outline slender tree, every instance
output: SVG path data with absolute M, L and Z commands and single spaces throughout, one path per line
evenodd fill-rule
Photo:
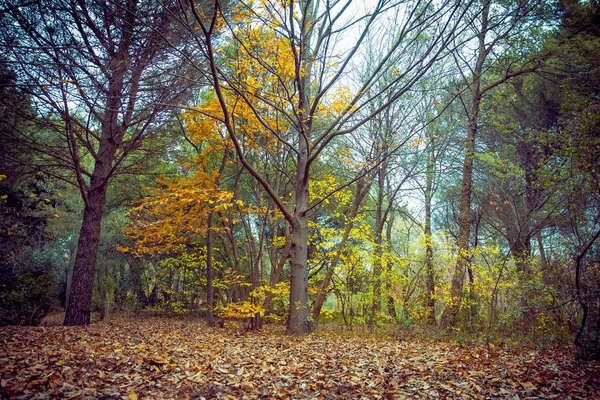
M 467 118 L 467 135 L 464 141 L 464 155 L 458 223 L 457 257 L 451 285 L 450 301 L 441 318 L 440 324 L 444 327 L 454 326 L 461 305 L 463 285 L 469 265 L 469 243 L 471 224 L 471 214 L 472 188 L 476 141 L 480 119 L 480 114 L 482 99 L 487 92 L 515 77 L 534 70 L 527 60 L 508 64 L 499 78 L 487 79 L 490 68 L 496 65 L 497 57 L 494 50 L 503 47 L 504 52 L 512 45 L 516 45 L 515 37 L 520 33 L 527 31 L 535 20 L 533 11 L 541 4 L 537 0 L 521 2 L 507 6 L 498 4 L 489 0 L 484 0 L 479 4 L 479 8 L 474 10 L 476 18 L 473 27 L 476 32 L 476 36 L 473 60 L 466 60 L 462 52 L 455 52 L 453 55 L 462 74 L 469 100 L 465 101 L 460 96 Z

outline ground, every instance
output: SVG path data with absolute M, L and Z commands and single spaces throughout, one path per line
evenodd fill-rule
M 38 327 L 0 327 L 0 398 L 112 398 L 135 399 L 151 398 L 282 399 L 433 399 L 437 398 L 474 399 L 508 398 L 513 399 L 557 398 L 562 399 L 600 399 L 600 364 L 575 359 L 568 350 L 539 351 L 529 347 L 494 347 L 460 346 L 455 343 L 415 340 L 350 338 L 329 332 L 319 332 L 303 337 L 285 337 L 283 326 L 269 325 L 261 331 L 247 332 L 230 324 L 224 328 L 210 328 L 202 320 L 184 321 L 172 318 L 115 318 L 110 321 L 83 327 L 44 326 Z

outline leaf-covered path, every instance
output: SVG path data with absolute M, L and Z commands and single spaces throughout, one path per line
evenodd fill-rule
M 448 343 L 344 338 L 329 334 L 315 334 L 300 338 L 283 337 L 283 328 L 271 326 L 262 331 L 243 333 L 233 328 L 209 329 L 203 321 L 182 321 L 171 319 L 150 318 L 130 321 L 118 319 L 112 322 L 92 324 L 88 327 L 0 327 L 0 395 L 4 398 L 189 398 L 253 399 L 258 398 L 299 399 L 364 398 L 369 399 L 488 398 L 585 398 L 600 399 L 600 364 L 576 360 L 566 353 L 506 350 L 496 349 L 490 353 L 475 347 L 467 348 Z

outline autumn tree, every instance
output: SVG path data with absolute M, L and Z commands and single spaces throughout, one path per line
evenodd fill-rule
M 446 2 L 439 5 L 423 2 L 410 3 L 379 1 L 369 10 L 355 12 L 355 3 L 341 1 L 328 4 L 306 1 L 277 4 L 269 2 L 248 3 L 240 2 L 230 15 L 223 12 L 220 2 L 216 1 L 211 12 L 202 13 L 195 2 L 191 2 L 201 40 L 200 49 L 210 62 L 210 79 L 223 112 L 222 121 L 235 148 L 238 159 L 268 194 L 289 223 L 292 231 L 291 260 L 290 311 L 287 328 L 287 334 L 303 334 L 311 329 L 308 302 L 308 215 L 312 207 L 309 188 L 311 166 L 337 136 L 349 134 L 403 96 L 431 65 L 446 55 L 452 40 L 463 28 L 464 8 L 457 2 Z M 294 155 L 294 204 L 290 206 L 281 201 L 265 178 L 246 158 L 242 146 L 249 136 L 237 126 L 237 109 L 242 104 L 250 108 L 260 122 L 260 132 L 287 147 Z M 345 82 L 344 77 L 359 57 L 365 46 L 376 40 L 384 40 L 390 45 L 378 58 L 371 72 L 357 83 Z M 252 73 L 241 73 L 223 68 L 223 48 L 214 37 L 218 31 L 226 31 L 235 43 L 240 59 Z M 402 59 L 402 70 L 391 83 L 376 91 L 370 89 Z M 382 97 L 381 106 L 362 116 L 356 113 Z M 386 23 L 401 26 L 392 39 L 383 28 Z M 352 46 L 341 40 L 343 36 L 356 38 Z M 393 13 L 399 7 L 403 12 Z
M 141 2 L 133 0 L 116 1 L 104 4 L 92 1 L 56 1 L 42 3 L 2 1 L 3 17 L 2 44 L 6 57 L 15 65 L 19 83 L 34 99 L 37 123 L 45 132 L 51 131 L 52 135 L 42 136 L 40 129 L 12 131 L 6 140 L 17 141 L 44 157 L 34 167 L 72 183 L 78 188 L 84 203 L 83 218 L 70 292 L 66 308 L 65 325 L 89 324 L 96 259 L 107 190 L 115 176 L 136 166 L 127 160 L 132 153 L 138 152 L 157 127 L 164 125 L 170 112 L 169 104 L 177 103 L 190 85 L 173 54 L 173 44 L 186 39 L 182 32 L 178 32 L 172 15 L 176 4 L 168 2 Z
M 225 167 L 229 157 L 229 150 L 214 119 L 209 117 L 196 117 L 194 113 L 189 111 L 181 117 L 181 126 L 185 140 L 194 150 L 196 154 L 193 159 L 184 163 L 184 173 L 173 177 L 160 177 L 154 186 L 149 189 L 146 195 L 130 212 L 131 224 L 126 230 L 135 243 L 132 247 L 121 246 L 121 250 L 139 257 L 148 257 L 164 255 L 187 258 L 187 263 L 193 262 L 190 253 L 201 252 L 203 257 L 197 260 L 199 270 L 205 265 L 207 318 L 210 326 L 215 324 L 213 299 L 214 295 L 214 252 L 215 233 L 224 230 L 217 223 L 219 214 L 233 206 L 232 201 L 234 193 L 221 187 Z M 204 112 L 208 111 L 211 107 L 210 103 L 204 107 Z

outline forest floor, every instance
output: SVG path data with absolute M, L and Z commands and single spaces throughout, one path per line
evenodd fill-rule
M 511 399 L 600 399 L 600 363 L 577 360 L 566 350 L 539 351 L 527 346 L 507 348 L 495 347 L 490 350 L 474 346 L 460 346 L 455 343 L 435 341 L 361 338 L 350 338 L 330 332 L 317 332 L 304 337 L 286 337 L 282 325 L 269 325 L 260 331 L 246 332 L 230 325 L 223 328 L 209 328 L 204 321 L 167 318 L 144 318 L 128 319 L 117 317 L 108 322 L 94 323 L 86 327 L 63 327 L 56 323 L 38 327 L 0 327 L 0 398 L 119 398 L 132 400 L 145 398 L 290 399 L 433 399 L 437 398 L 478 399 L 506 398 Z

